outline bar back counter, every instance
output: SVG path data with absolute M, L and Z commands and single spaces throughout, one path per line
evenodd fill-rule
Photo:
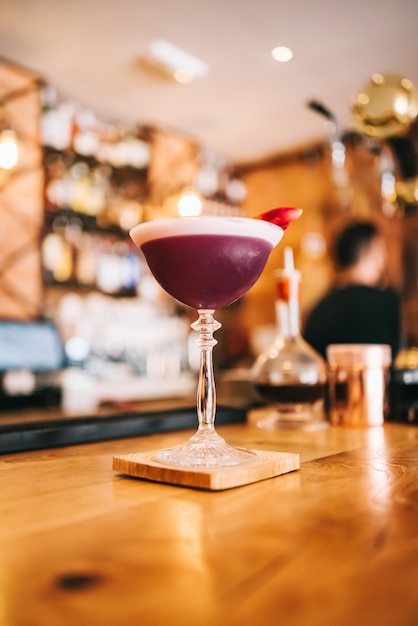
M 412 626 L 418 623 L 418 431 L 415 426 L 391 423 L 372 428 L 331 427 L 316 432 L 264 431 L 247 422 L 219 425 L 218 430 L 230 443 L 248 448 L 298 453 L 302 462 L 299 470 L 241 487 L 214 492 L 130 478 L 112 471 L 113 455 L 164 448 L 184 441 L 189 432 L 168 432 L 62 447 L 0 455 L 0 479 L 1 623 L 7 626 L 130 626 L 134 625 L 265 626 L 351 626 L 355 623 L 370 626 Z

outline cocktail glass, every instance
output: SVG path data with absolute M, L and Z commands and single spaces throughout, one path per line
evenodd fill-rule
M 180 302 L 197 310 L 199 318 L 190 326 L 199 333 L 197 342 L 201 350 L 199 375 L 197 389 L 197 406 L 198 428 L 196 433 L 182 445 L 158 452 L 155 459 L 164 464 L 186 467 L 208 468 L 235 465 L 249 462 L 257 458 L 254 452 L 229 445 L 215 430 L 216 394 L 212 355 L 212 349 L 218 343 L 212 334 L 222 326 L 214 317 L 215 310 L 225 307 L 243 296 L 256 282 L 263 270 L 271 251 L 283 237 L 283 229 L 277 225 L 261 219 L 207 216 L 161 219 L 139 224 L 130 231 L 130 236 L 143 253 L 153 275 L 164 290 Z

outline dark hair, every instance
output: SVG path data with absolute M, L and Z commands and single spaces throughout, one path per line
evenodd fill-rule
M 369 221 L 357 221 L 349 224 L 340 232 L 336 239 L 334 247 L 334 259 L 337 266 L 341 269 L 346 269 L 351 267 L 356 264 L 367 250 L 374 239 L 380 235 L 377 225 Z

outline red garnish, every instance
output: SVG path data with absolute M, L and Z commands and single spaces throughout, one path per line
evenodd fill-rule
M 279 226 L 284 230 L 289 226 L 289 224 L 299 218 L 303 212 L 303 210 L 299 208 L 287 207 L 281 207 L 270 210 L 259 215 L 258 218 L 272 223 Z

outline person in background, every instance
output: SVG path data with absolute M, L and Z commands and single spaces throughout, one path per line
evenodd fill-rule
M 375 222 L 357 220 L 346 225 L 336 238 L 333 252 L 336 275 L 335 283 L 328 292 L 313 308 L 308 315 L 302 333 L 305 339 L 326 359 L 326 347 L 330 344 L 359 343 L 387 344 L 391 346 L 393 360 L 398 352 L 401 332 L 400 300 L 396 291 L 392 288 L 382 286 L 382 281 L 387 261 L 385 242 Z

